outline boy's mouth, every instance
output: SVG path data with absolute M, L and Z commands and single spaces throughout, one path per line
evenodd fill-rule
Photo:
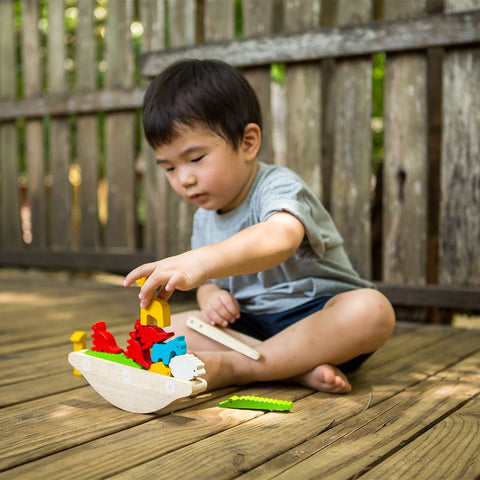
M 207 195 L 206 193 L 198 193 L 200 194 L 195 194 L 189 195 L 189 197 L 191 201 L 196 203 L 200 203 L 205 200 L 205 199 Z

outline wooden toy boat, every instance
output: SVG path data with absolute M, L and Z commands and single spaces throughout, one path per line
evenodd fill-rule
M 201 378 L 196 378 L 192 380 L 185 380 L 114 362 L 86 354 L 86 350 L 70 352 L 68 359 L 70 364 L 81 373 L 92 387 L 106 400 L 118 408 L 134 413 L 151 413 L 161 409 L 178 400 L 201 393 L 207 388 L 207 382 Z

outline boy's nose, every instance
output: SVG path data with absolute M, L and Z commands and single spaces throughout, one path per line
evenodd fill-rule
M 189 172 L 185 172 L 181 177 L 181 182 L 182 186 L 186 188 L 196 184 L 196 177 Z

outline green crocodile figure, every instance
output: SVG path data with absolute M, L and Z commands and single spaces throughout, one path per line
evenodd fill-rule
M 219 403 L 220 407 L 243 409 L 269 410 L 274 411 L 289 411 L 293 405 L 293 401 L 288 401 L 270 398 L 247 395 L 239 396 L 234 395 L 228 399 Z

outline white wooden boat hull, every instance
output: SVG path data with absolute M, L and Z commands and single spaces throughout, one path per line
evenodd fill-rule
M 204 379 L 198 378 L 189 381 L 163 375 L 145 370 L 132 367 L 86 354 L 84 350 L 69 353 L 69 363 L 81 373 L 92 387 L 106 400 L 118 408 L 134 413 L 151 413 L 161 409 L 180 399 L 198 394 L 207 389 L 207 383 Z

